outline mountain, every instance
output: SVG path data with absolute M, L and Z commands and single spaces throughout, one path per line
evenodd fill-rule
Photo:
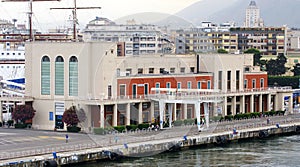
M 177 16 L 191 21 L 193 24 L 198 25 L 203 21 L 210 21 L 214 23 L 221 23 L 229 21 L 235 21 L 239 26 L 243 25 L 245 17 L 245 11 L 251 0 L 203 0 L 198 2 L 197 2 L 175 14 Z M 260 9 L 261 16 L 264 21 L 266 26 L 278 26 L 287 25 L 290 27 L 300 27 L 300 19 L 297 17 L 300 15 L 300 11 L 298 9 L 300 5 L 300 0 L 256 0 L 256 4 Z
M 143 13 L 139 13 L 122 17 L 115 20 L 114 21 L 118 24 L 126 24 L 128 20 L 129 21 L 133 20 L 138 24 L 151 24 L 161 26 L 166 26 L 172 29 L 175 28 L 184 28 L 193 26 L 192 23 L 177 16 L 172 15 L 163 13 L 149 12 L 145 12 Z

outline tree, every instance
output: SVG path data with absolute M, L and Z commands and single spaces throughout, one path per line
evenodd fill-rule
M 293 67 L 293 69 L 291 70 L 294 74 L 294 76 L 299 76 L 300 74 L 300 63 L 296 63 Z
M 34 116 L 36 111 L 35 111 L 31 105 L 16 105 L 12 112 L 12 117 L 14 120 L 23 124 L 25 124 L 25 123 L 27 120 L 31 120 Z
M 277 58 L 276 59 L 276 60 L 271 59 L 271 60 L 268 61 L 266 65 L 267 69 L 269 75 L 280 75 L 285 74 L 286 70 L 285 63 L 287 62 L 287 58 L 283 55 L 285 54 L 279 54 Z
M 79 122 L 78 116 L 76 111 L 77 111 L 76 107 L 75 106 L 71 106 L 68 110 L 67 108 L 63 114 L 62 120 L 65 124 L 66 122 L 67 127 L 77 126 L 80 121 Z
M 217 53 L 223 54 L 227 54 L 229 52 L 224 49 L 219 49 L 218 48 Z
M 250 48 L 252 49 L 249 49 L 243 52 L 249 54 L 254 54 L 253 57 L 254 61 L 253 64 L 254 66 L 258 66 L 262 67 L 262 65 L 264 65 L 262 61 L 260 59 L 262 58 L 261 54 L 259 50 L 254 48 Z

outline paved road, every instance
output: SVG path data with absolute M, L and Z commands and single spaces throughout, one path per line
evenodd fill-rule
M 289 124 L 294 122 L 300 122 L 300 113 L 295 115 L 292 115 L 275 117 L 271 117 L 270 125 L 266 123 L 266 118 L 262 118 L 218 123 L 211 123 L 209 128 L 199 133 L 196 126 L 184 126 L 163 130 L 150 132 L 146 131 L 134 133 L 102 135 L 82 134 L 62 132 L 32 130 L 23 130 L 10 128 L 0 128 L 0 160 L 37 155 L 50 154 L 53 152 L 66 152 L 97 147 L 110 147 L 110 146 L 127 144 L 140 143 L 148 141 L 157 141 L 169 138 L 183 138 L 183 136 L 202 135 L 206 135 L 212 133 L 218 133 L 228 131 L 232 131 L 233 128 L 240 130 L 265 126 L 275 126 L 276 123 L 283 124 Z M 68 134 L 69 138 L 68 143 L 66 143 L 65 134 Z

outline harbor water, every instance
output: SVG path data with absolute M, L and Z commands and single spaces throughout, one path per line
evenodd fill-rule
M 201 147 L 188 149 L 178 152 L 174 152 L 159 154 L 153 156 L 138 158 L 128 158 L 115 161 L 102 161 L 91 163 L 76 165 L 76 167 L 127 167 L 136 166 L 145 167 L 152 166 L 163 167 L 168 166 L 172 167 L 176 166 L 185 167 L 212 166 L 250 167 L 295 167 L 300 166 L 300 135 L 294 135 L 292 136 L 287 136 L 275 137 L 264 139 L 255 139 L 239 142 L 234 142 L 223 146 Z

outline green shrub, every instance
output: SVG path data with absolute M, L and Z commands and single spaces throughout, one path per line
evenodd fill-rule
M 125 128 L 128 130 L 126 131 L 135 130 L 138 128 L 138 125 L 126 125 Z
M 117 126 L 113 127 L 116 131 L 121 132 L 125 131 L 125 126 Z
M 232 119 L 233 121 L 233 116 L 231 115 L 227 115 L 226 117 L 225 115 L 225 120 L 231 121 Z
M 284 115 L 285 113 L 285 111 L 279 110 L 275 112 L 277 116 L 278 115 Z
M 144 129 L 148 129 L 149 127 L 149 123 L 145 123 L 137 125 L 137 128 L 141 130 Z M 151 126 L 151 125 L 150 124 L 150 126 Z
M 20 123 L 16 123 L 18 124 L 15 124 L 15 128 L 19 129 L 23 129 L 27 127 L 27 124 Z
M 175 121 L 174 122 L 174 126 L 181 126 L 185 123 L 184 122 L 183 120 L 177 120 Z
M 12 126 L 14 122 L 13 120 L 9 120 L 7 121 L 8 125 L 8 126 Z
M 68 132 L 75 132 L 76 133 L 81 131 L 81 128 L 76 126 L 68 126 L 67 129 Z
M 215 116 L 210 119 L 215 122 L 220 121 L 222 120 L 222 116 Z
M 93 130 L 94 134 L 100 135 L 104 135 L 107 133 L 105 132 L 113 129 L 111 128 L 94 128 Z
M 195 119 L 186 119 L 183 121 L 185 125 L 191 125 L 195 123 Z

